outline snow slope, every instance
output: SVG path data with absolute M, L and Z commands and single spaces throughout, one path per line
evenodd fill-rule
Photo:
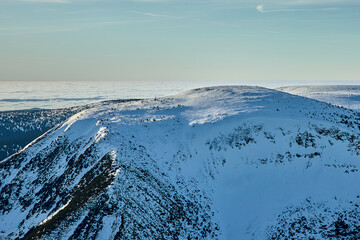
M 293 94 L 310 98 L 329 103 L 335 105 L 352 109 L 356 110 L 360 110 L 360 85 L 314 85 L 312 86 L 296 86 L 282 87 L 277 89 L 277 90 Z
M 0 161 L 20 150 L 33 140 L 41 135 L 54 126 L 61 123 L 74 114 L 87 108 L 85 107 L 73 107 L 73 108 L 50 110 L 32 110 L 14 111 L 0 112 Z
M 115 100 L 111 101 L 104 101 L 96 103 L 73 107 L 68 108 L 54 109 L 8 111 L 0 112 L 0 161 L 20 150 L 36 138 L 40 136 L 53 127 L 61 123 L 73 115 L 86 109 L 95 107 L 99 105 L 104 105 L 115 102 L 124 101 L 129 101 L 127 100 Z
M 359 188 L 357 183 L 360 179 L 360 114 L 351 110 L 261 87 L 232 86 L 195 89 L 172 97 L 103 104 L 77 113 L 61 125 L 49 131 L 18 153 L 0 162 L 0 238 L 8 239 L 256 239 L 360 239 Z

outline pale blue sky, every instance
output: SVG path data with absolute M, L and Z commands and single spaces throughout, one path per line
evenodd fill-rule
M 303 81 L 307 84 L 311 81 L 345 81 L 360 80 L 360 0 L 354 0 L 198 0 L 22 0 L 0 0 L 0 80 L 72 80 L 167 81 L 231 81 L 239 83 L 253 81 Z

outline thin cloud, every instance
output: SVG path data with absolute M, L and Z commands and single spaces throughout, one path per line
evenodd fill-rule
M 280 12 L 292 12 L 309 11 L 331 11 L 339 9 L 337 8 L 296 8 L 290 9 L 292 8 L 282 9 L 270 9 L 268 10 L 264 8 L 264 5 L 258 5 L 257 7 L 256 5 L 256 10 L 257 10 L 262 13 Z
M 54 33 L 71 32 L 75 30 L 76 29 L 70 28 L 19 28 L 13 27 L 15 28 L 0 28 L 0 36 L 22 35 L 28 35 Z
M 279 1 L 279 3 L 282 3 L 290 5 L 313 5 L 326 4 L 330 4 L 347 3 L 356 3 L 359 1 L 357 0 L 282 0 L 284 1 Z
M 23 2 L 36 3 L 69 3 L 69 1 L 67 0 L 19 0 Z
M 264 9 L 263 5 L 258 5 L 257 7 L 256 5 L 256 9 L 260 12 L 264 13 Z
M 170 0 L 131 0 L 134 2 L 138 2 L 151 3 L 167 2 L 172 1 Z
M 105 21 L 89 22 L 85 24 L 75 25 L 70 26 L 66 27 L 55 26 L 41 27 L 20 27 L 22 26 L 16 27 L 17 26 L 11 27 L 0 27 L 0 36 L 23 35 L 31 35 L 42 34 L 55 33 L 70 32 L 74 32 L 89 29 L 97 28 L 103 26 L 129 25 L 133 24 L 146 23 L 154 21 L 155 20 L 145 20 L 141 21 L 140 20 L 136 21 Z
M 167 15 L 157 14 L 149 12 L 132 11 L 127 11 L 130 13 L 132 13 L 142 15 L 154 17 L 161 17 L 174 18 L 173 16 Z

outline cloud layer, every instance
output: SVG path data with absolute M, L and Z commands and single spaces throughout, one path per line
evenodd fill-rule
M 294 12 L 311 11 L 331 11 L 339 9 L 337 8 L 293 8 L 275 9 L 266 9 L 265 10 L 264 5 L 260 5 L 256 6 L 256 8 L 259 12 L 263 13 L 280 12 Z

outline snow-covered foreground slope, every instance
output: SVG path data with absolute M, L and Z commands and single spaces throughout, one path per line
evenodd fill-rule
M 360 85 L 314 85 L 312 86 L 296 86 L 282 87 L 277 89 L 277 90 L 293 94 L 310 98 L 329 103 L 335 105 L 352 109 L 356 110 L 360 110 Z
M 358 113 L 313 100 L 259 87 L 228 86 L 195 89 L 176 96 L 156 99 L 104 104 L 83 111 L 73 116 L 62 125 L 48 132 L 21 151 L 0 163 L 0 238 L 7 239 L 254 239 L 360 239 L 360 188 L 357 184 L 360 180 L 360 117 Z

